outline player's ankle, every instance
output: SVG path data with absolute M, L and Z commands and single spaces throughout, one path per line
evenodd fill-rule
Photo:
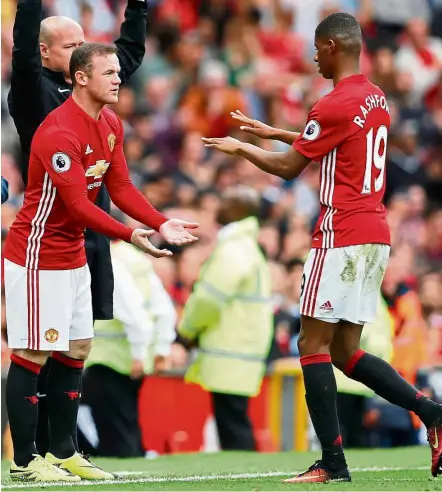
M 342 470 L 347 469 L 347 465 L 344 453 L 343 451 L 336 453 L 337 452 L 331 453 L 332 452 L 323 451 L 322 455 L 321 462 L 325 469 L 333 472 Z
M 34 455 L 36 454 L 36 450 L 32 449 L 30 449 L 26 451 L 18 451 L 14 450 L 14 463 L 18 466 L 23 467 L 27 467 L 32 460 L 34 459 Z
M 66 459 L 70 458 L 74 455 L 76 451 L 71 445 L 67 444 L 58 444 L 60 445 L 50 447 L 48 452 L 58 459 Z
M 439 404 L 433 401 L 419 392 L 416 398 L 416 407 L 414 411 L 419 417 L 427 428 L 432 427 L 439 425 L 442 425 L 442 405 Z

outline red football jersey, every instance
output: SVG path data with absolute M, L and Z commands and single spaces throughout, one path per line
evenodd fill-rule
M 389 109 L 384 93 L 361 73 L 346 78 L 339 82 L 333 90 L 316 103 L 309 114 L 304 132 L 293 144 L 294 148 L 303 155 L 320 163 L 320 215 L 313 234 L 312 248 L 332 248 L 371 243 L 390 244 L 390 234 L 386 216 L 386 209 L 382 202 L 385 189 L 385 167 L 387 140 L 390 121 Z
M 123 151 L 123 127 L 120 119 L 110 109 L 103 109 L 98 120 L 93 119 L 78 106 L 71 97 L 65 103 L 48 115 L 35 133 L 31 147 L 28 182 L 23 205 L 8 234 L 3 254 L 8 260 L 31 269 L 72 269 L 82 267 L 86 262 L 84 243 L 84 231 L 86 227 L 108 236 L 130 241 L 133 230 L 117 221 L 93 204 L 104 180 L 113 202 L 122 210 L 137 220 L 156 229 L 166 220 L 160 213 L 156 211 L 130 181 L 127 165 Z

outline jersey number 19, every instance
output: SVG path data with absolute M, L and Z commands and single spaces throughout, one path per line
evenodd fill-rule
M 363 185 L 361 194 L 372 194 L 372 170 L 373 166 L 379 171 L 379 175 L 374 180 L 374 191 L 377 192 L 383 188 L 386 155 L 388 131 L 386 126 L 383 125 L 379 127 L 374 137 L 374 128 L 370 129 L 366 136 L 367 145 L 366 152 L 366 165 Z

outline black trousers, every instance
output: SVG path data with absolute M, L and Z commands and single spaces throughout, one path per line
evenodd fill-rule
M 343 393 L 338 393 L 337 403 L 340 428 L 344 447 L 347 448 L 356 448 L 367 447 L 368 445 L 367 431 L 363 425 L 363 421 L 366 405 L 366 397 L 358 395 Z
M 139 457 L 144 456 L 141 439 L 141 433 L 138 422 L 138 397 L 142 380 L 132 380 L 129 376 L 123 375 L 106 366 L 94 365 L 86 369 L 83 376 L 82 401 L 81 405 L 89 405 L 99 440 L 98 445 L 95 449 L 87 440 L 80 425 L 79 427 L 78 438 L 80 449 L 88 454 L 99 456 L 116 457 Z
M 224 450 L 233 450 L 256 451 L 256 446 L 254 438 L 252 425 L 248 415 L 248 408 L 249 398 L 245 396 L 218 393 L 212 392 L 212 401 L 221 447 Z

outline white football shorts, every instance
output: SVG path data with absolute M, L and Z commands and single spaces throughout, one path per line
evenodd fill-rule
M 365 244 L 329 249 L 311 249 L 304 267 L 301 289 L 301 314 L 333 323 L 343 320 L 362 325 L 372 322 L 376 316 L 380 288 L 387 265 L 390 252 L 390 246 L 381 244 Z
M 69 351 L 69 340 L 89 339 L 93 337 L 93 320 L 91 294 L 91 279 L 88 265 L 76 269 L 66 270 L 33 270 L 16 264 L 5 259 L 4 270 L 8 343 L 9 347 L 15 349 L 26 349 L 46 351 Z

